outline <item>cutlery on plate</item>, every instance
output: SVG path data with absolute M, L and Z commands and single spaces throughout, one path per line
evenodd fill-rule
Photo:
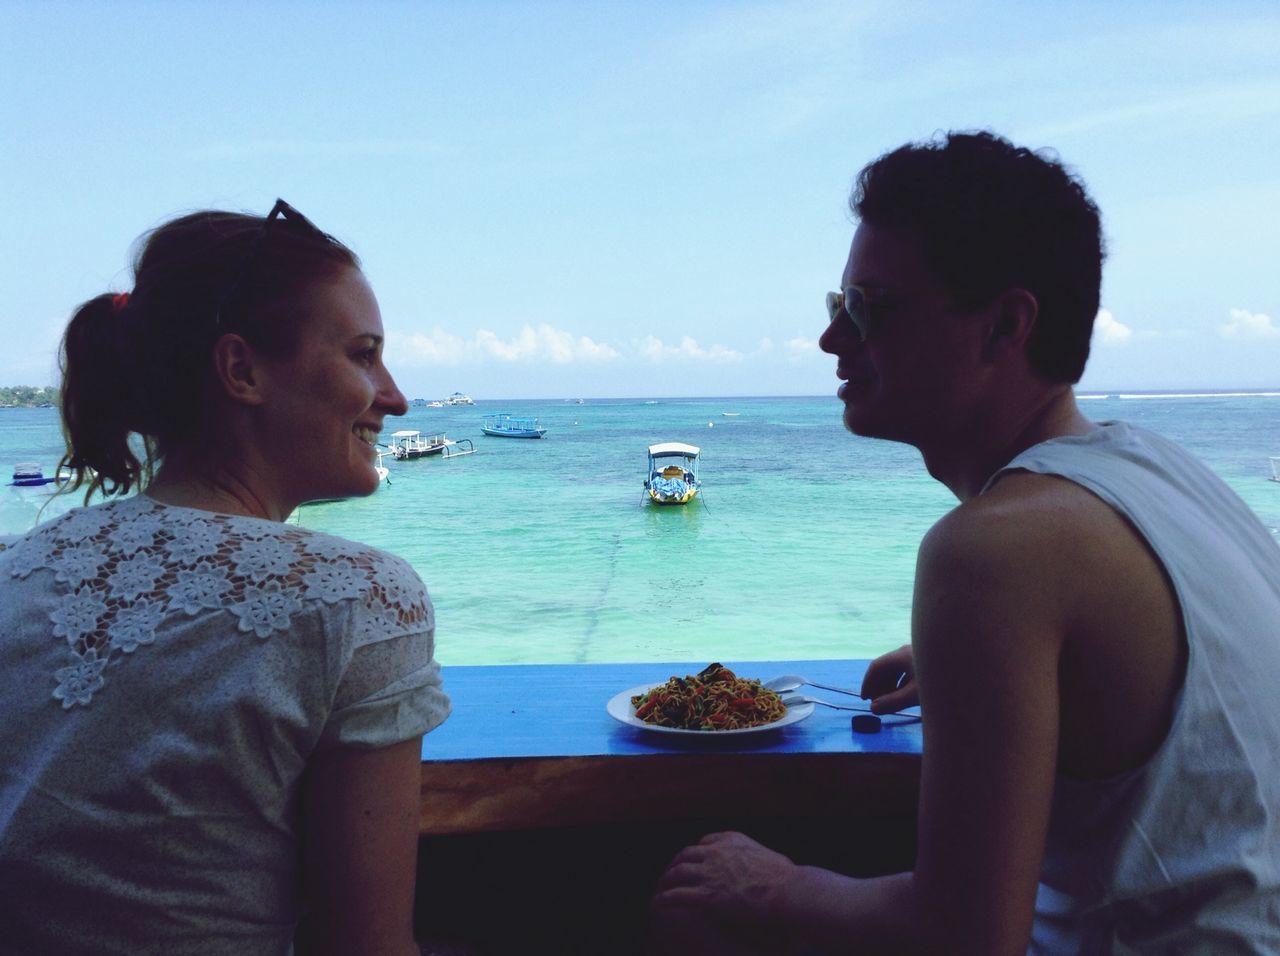
M 763 682 L 762 686 L 767 689 L 772 690 L 780 694 L 797 689 L 802 686 L 811 686 L 853 696 L 862 697 L 861 693 L 856 690 L 823 684 L 806 679 L 799 675 L 782 675 Z
M 864 707 L 840 704 L 835 703 L 818 698 L 799 694 L 787 694 L 781 697 L 783 704 L 789 707 L 805 703 L 810 703 L 820 705 L 837 710 L 867 713 L 874 713 L 869 707 Z M 922 719 L 919 714 L 897 713 L 880 715 L 884 717 L 903 718 L 900 722 L 918 721 Z

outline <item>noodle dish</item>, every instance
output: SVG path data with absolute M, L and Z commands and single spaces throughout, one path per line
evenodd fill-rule
M 785 717 L 788 709 L 777 693 L 763 687 L 759 680 L 739 678 L 734 672 L 718 663 L 712 663 L 697 674 L 681 678 L 674 676 L 664 683 L 630 698 L 637 719 L 658 727 L 692 730 L 718 731 L 739 730 L 771 724 Z

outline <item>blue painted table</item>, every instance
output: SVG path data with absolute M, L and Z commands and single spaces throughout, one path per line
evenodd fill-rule
M 759 817 L 844 815 L 853 812 L 899 814 L 916 806 L 922 738 L 921 723 L 887 716 L 879 733 L 854 733 L 850 713 L 817 706 L 810 717 L 786 727 L 748 735 L 667 735 L 624 725 L 606 714 L 606 702 L 622 690 L 699 672 L 708 662 L 444 667 L 444 680 L 455 709 L 447 722 L 424 739 L 420 828 L 424 836 L 588 824 L 675 820 L 728 815 Z M 741 676 L 763 679 L 790 673 L 838 686 L 859 687 L 868 662 L 864 660 L 723 662 Z M 800 692 L 839 703 L 860 705 L 859 699 L 805 686 Z

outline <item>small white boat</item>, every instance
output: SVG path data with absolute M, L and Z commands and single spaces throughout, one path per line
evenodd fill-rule
M 433 402 L 427 403 L 427 407 L 434 408 L 443 408 L 444 406 L 441 401 L 431 401 Z
M 651 445 L 648 449 L 648 469 L 644 484 L 649 500 L 656 505 L 685 505 L 699 493 L 701 485 L 698 473 L 700 449 L 696 446 L 678 442 L 667 442 Z
M 1269 458 L 1272 472 L 1271 480 L 1280 482 L 1280 456 L 1273 456 Z
M 727 417 L 736 417 L 740 415 L 740 412 L 734 411 L 722 411 L 722 416 Z

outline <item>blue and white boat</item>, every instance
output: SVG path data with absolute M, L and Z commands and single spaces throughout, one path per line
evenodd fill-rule
M 548 429 L 541 427 L 537 418 L 521 417 L 515 417 L 507 413 L 496 413 L 484 416 L 482 430 L 485 435 L 497 437 L 520 438 L 534 439 L 543 437 Z
M 698 474 L 700 449 L 696 446 L 678 442 L 667 442 L 651 445 L 648 449 L 648 472 L 644 484 L 649 500 L 656 505 L 684 505 L 691 501 L 700 491 L 701 484 Z
M 69 480 L 70 474 L 61 472 L 54 476 L 45 476 L 41 466 L 35 462 L 22 462 L 14 465 L 12 480 L 8 484 L 13 487 L 40 487 Z

